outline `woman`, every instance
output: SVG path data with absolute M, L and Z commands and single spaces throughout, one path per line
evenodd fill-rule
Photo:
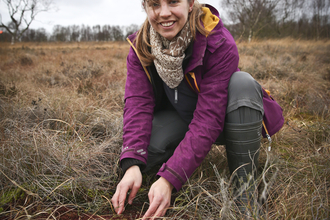
M 202 7 L 196 0 L 143 0 L 142 4 L 147 14 L 147 18 L 143 26 L 137 34 L 132 35 L 128 39 L 132 46 L 127 59 L 127 78 L 125 92 L 124 123 L 123 132 L 123 147 L 121 157 L 121 166 L 125 174 L 120 182 L 112 199 L 112 203 L 119 215 L 123 212 L 126 195 L 130 191 L 128 203 L 131 204 L 142 183 L 142 171 L 147 171 L 159 164 L 163 164 L 157 174 L 160 178 L 152 185 L 148 194 L 150 205 L 143 218 L 163 216 L 170 204 L 172 189 L 179 190 L 203 160 L 211 148 L 212 143 L 220 143 L 226 145 L 229 168 L 232 173 L 237 169 L 237 188 L 243 182 L 247 181 L 247 174 L 255 176 L 252 167 L 257 166 L 258 154 L 262 130 L 262 121 L 264 113 L 263 98 L 272 101 L 262 88 L 249 74 L 239 71 L 238 66 L 239 58 L 236 45 L 230 33 L 224 28 L 217 11 L 211 6 Z M 279 130 L 283 123 L 280 107 L 269 132 L 272 134 Z M 247 203 L 246 198 L 242 198 L 240 202 Z

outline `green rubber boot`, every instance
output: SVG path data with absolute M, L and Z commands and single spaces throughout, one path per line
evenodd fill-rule
M 257 122 L 242 124 L 238 124 L 226 123 L 225 128 L 226 149 L 229 168 L 235 188 L 234 196 L 236 204 L 241 215 L 246 215 L 247 218 L 257 213 L 257 189 L 256 182 L 258 163 L 260 144 L 262 136 L 262 120 Z

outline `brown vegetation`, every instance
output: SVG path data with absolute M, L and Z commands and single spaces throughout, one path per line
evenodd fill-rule
M 118 166 L 118 162 L 122 141 L 122 115 L 126 68 L 126 58 L 129 48 L 127 43 L 55 43 L 35 44 L 17 43 L 16 45 L 0 44 L 0 219 L 72 219 L 76 216 L 81 218 L 116 219 L 109 201 L 122 174 Z M 280 103 L 284 110 L 285 124 L 281 131 L 273 137 L 272 151 L 267 153 L 268 141 L 263 139 L 260 163 L 260 172 L 264 178 L 259 181 L 260 197 L 267 194 L 262 201 L 262 219 L 329 219 L 330 213 L 330 41 L 302 41 L 286 39 L 254 42 L 248 44 L 243 42 L 238 44 L 241 70 L 251 73 L 263 86 L 271 91 L 273 97 Z M 230 219 L 241 218 L 233 213 L 229 172 L 227 168 L 225 152 L 223 146 L 214 146 L 211 152 L 180 192 L 173 196 L 172 208 L 167 213 L 166 219 Z M 147 191 L 155 176 L 144 175 L 144 184 L 133 206 L 127 206 L 124 219 L 136 219 L 147 208 Z

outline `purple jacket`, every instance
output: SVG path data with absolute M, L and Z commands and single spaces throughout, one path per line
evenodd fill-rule
M 165 163 L 161 167 L 157 175 L 162 176 L 172 184 L 176 190 L 180 190 L 183 185 L 201 163 L 210 150 L 212 145 L 223 130 L 227 104 L 227 93 L 228 85 L 231 75 L 238 70 L 239 56 L 235 41 L 229 32 L 223 25 L 216 10 L 211 6 L 208 5 L 202 9 L 207 13 L 202 22 L 205 28 L 213 33 L 208 36 L 205 36 L 197 32 L 193 47 L 193 52 L 188 65 L 184 73 L 188 83 L 198 95 L 198 100 L 192 121 L 189 125 L 189 129 L 184 138 L 176 149 L 172 157 Z M 125 92 L 125 98 L 123 136 L 123 147 L 120 159 L 131 158 L 147 163 L 147 153 L 151 134 L 153 114 L 155 105 L 155 98 L 152 85 L 149 80 L 148 75 L 141 63 L 132 45 L 127 58 L 127 76 Z M 133 42 L 135 35 L 129 36 L 129 41 Z M 265 95 L 269 97 L 266 92 Z

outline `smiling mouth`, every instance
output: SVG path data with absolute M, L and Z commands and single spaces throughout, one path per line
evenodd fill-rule
M 164 27 L 168 27 L 174 24 L 174 22 L 168 22 L 164 23 L 159 23 Z

